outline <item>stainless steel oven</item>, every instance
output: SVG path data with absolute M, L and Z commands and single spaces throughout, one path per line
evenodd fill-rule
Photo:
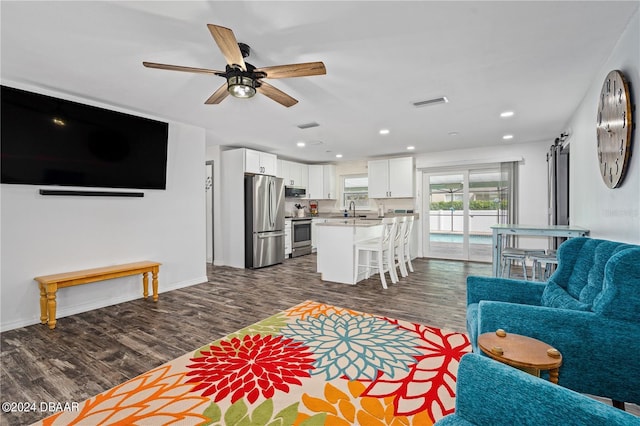
M 292 252 L 291 256 L 295 257 L 312 253 L 311 236 L 312 219 L 308 218 L 292 218 L 292 225 L 291 235 L 292 241 Z

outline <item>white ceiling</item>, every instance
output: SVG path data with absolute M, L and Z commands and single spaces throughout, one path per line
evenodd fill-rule
M 212 1 L 1 2 L 1 75 L 3 84 L 31 85 L 209 129 L 208 143 L 262 149 L 290 159 L 311 162 L 337 161 L 334 154 L 341 153 L 344 161 L 407 153 L 406 146 L 413 145 L 419 153 L 511 143 L 551 141 L 561 133 L 591 83 L 605 77 L 597 73 L 639 5 L 639 1 L 468 1 L 374 1 L 311 1 L 289 2 L 247 1 L 222 2 Z M 204 101 L 225 81 L 221 77 L 144 68 L 141 61 L 147 61 L 223 70 L 226 63 L 205 24 L 211 23 L 231 28 L 239 42 L 249 44 L 253 50 L 247 61 L 258 67 L 323 60 L 328 75 L 268 81 L 300 101 L 289 109 L 261 95 L 245 100 L 228 97 L 219 105 L 204 105 Z M 411 103 L 446 95 L 450 103 L 416 108 Z M 301 131 L 297 125 L 317 121 L 321 126 Z M 500 111 L 516 111 L 511 119 L 499 118 Z M 513 141 L 502 142 L 503 134 L 514 134 Z M 391 130 L 387 136 L 377 134 L 382 127 Z M 296 148 L 297 141 L 306 141 L 307 148 Z

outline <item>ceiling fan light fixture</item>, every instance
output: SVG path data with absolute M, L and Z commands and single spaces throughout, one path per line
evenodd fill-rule
M 228 92 L 233 96 L 237 98 L 248 98 L 252 97 L 256 94 L 255 81 L 253 78 L 246 76 L 238 75 L 228 76 L 227 82 L 228 86 Z

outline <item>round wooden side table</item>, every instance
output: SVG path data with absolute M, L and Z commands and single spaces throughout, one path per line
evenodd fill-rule
M 511 333 L 507 333 L 500 329 L 493 333 L 487 333 L 481 334 L 478 338 L 478 345 L 483 352 L 492 358 L 506 364 L 539 376 L 539 372 L 548 370 L 550 382 L 557 384 L 559 375 L 559 368 L 562 363 L 562 355 L 558 350 L 547 344 L 539 340 L 529 337 Z

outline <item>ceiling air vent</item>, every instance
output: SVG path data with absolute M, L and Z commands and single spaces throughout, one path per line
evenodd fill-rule
M 440 98 L 436 98 L 422 101 L 415 102 L 412 104 L 416 107 L 421 107 L 443 103 L 448 103 L 448 101 L 447 97 L 438 97 Z
M 301 129 L 306 129 L 316 127 L 320 126 L 319 125 L 319 124 L 315 122 L 309 122 L 311 123 L 301 124 L 297 126 L 297 127 Z

